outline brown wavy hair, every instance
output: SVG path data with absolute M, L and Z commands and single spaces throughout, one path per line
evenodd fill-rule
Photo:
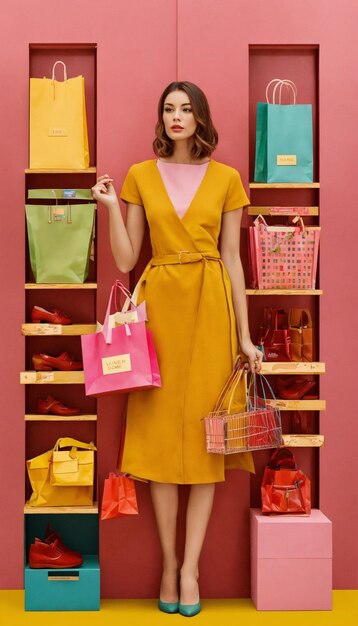
M 203 91 L 196 85 L 190 82 L 184 81 L 170 83 L 163 92 L 158 103 L 158 120 L 156 124 L 155 131 L 156 136 L 153 142 L 153 150 L 157 157 L 167 157 L 172 155 L 174 150 L 174 142 L 166 135 L 163 119 L 164 102 L 168 94 L 174 91 L 184 91 L 188 96 L 197 126 L 193 137 L 194 141 L 191 152 L 192 159 L 200 159 L 210 156 L 215 149 L 218 143 L 218 134 L 212 122 L 209 105 L 206 97 Z

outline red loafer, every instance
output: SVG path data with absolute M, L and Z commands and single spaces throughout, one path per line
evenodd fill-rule
M 48 371 L 54 369 L 62 371 L 77 371 L 83 369 L 83 365 L 82 361 L 76 361 L 69 356 L 67 352 L 64 352 L 57 357 L 45 354 L 34 354 L 32 358 L 34 369 L 38 371 Z
M 65 569 L 80 566 L 83 562 L 82 556 L 76 557 L 71 554 L 67 551 L 60 547 L 59 540 L 55 539 L 51 544 L 44 542 L 37 538 L 35 538 L 35 543 L 30 545 L 29 556 L 29 564 L 30 568 L 39 568 L 54 569 L 60 568 Z
M 50 311 L 36 305 L 35 305 L 31 312 L 31 319 L 33 323 L 48 323 L 55 324 L 68 325 L 72 324 L 72 320 L 61 310 L 56 308 Z
M 80 409 L 76 408 L 71 408 L 66 406 L 59 400 L 55 398 L 49 395 L 45 398 L 38 399 L 37 406 L 37 410 L 38 414 L 45 415 L 51 414 L 59 416 L 74 416 L 80 414 Z

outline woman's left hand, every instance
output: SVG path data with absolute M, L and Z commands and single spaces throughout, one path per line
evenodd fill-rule
M 253 373 L 259 373 L 261 369 L 263 354 L 252 342 L 251 339 L 247 339 L 240 342 L 241 350 L 247 358 L 248 362 L 246 365 L 246 369 L 250 370 L 252 374 Z

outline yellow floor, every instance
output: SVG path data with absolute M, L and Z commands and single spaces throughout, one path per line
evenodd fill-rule
M 157 609 L 155 600 L 102 600 L 100 612 L 24 612 L 23 606 L 24 602 L 23 591 L 0 591 L 0 622 L 2 626 L 62 626 L 66 623 L 78 626 L 156 626 L 182 624 L 185 618 L 179 615 L 165 615 Z M 353 590 L 339 590 L 333 592 L 333 611 L 276 612 L 256 611 L 250 599 L 226 600 L 202 600 L 202 613 L 192 618 L 192 625 L 222 626 L 297 626 L 322 626 L 358 626 L 358 591 Z

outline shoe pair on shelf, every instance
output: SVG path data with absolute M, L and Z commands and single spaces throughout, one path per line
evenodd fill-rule
M 44 415 L 48 415 L 50 414 L 60 416 L 75 416 L 80 414 L 80 409 L 72 407 L 68 407 L 59 400 L 50 395 L 45 398 L 39 398 L 37 402 L 37 410 L 38 414 Z
M 49 311 L 39 306 L 35 305 L 32 309 L 31 314 L 31 321 L 34 323 L 48 323 L 53 324 L 68 325 L 72 324 L 72 320 L 70 319 L 68 315 L 61 310 L 56 308 Z
M 292 400 L 298 400 L 302 399 L 307 400 L 311 400 L 318 399 L 318 395 L 314 393 L 315 388 L 317 384 L 316 381 L 303 375 L 297 377 L 288 375 L 289 376 L 282 377 L 278 376 L 277 381 L 278 396 L 283 399 Z
M 74 371 L 83 370 L 83 365 L 82 361 L 77 361 L 73 358 L 66 352 L 64 352 L 57 357 L 41 353 L 39 354 L 34 354 L 32 357 L 33 366 L 36 371 L 48 371 L 53 369 L 63 371 Z
M 78 567 L 83 563 L 82 555 L 77 551 L 71 549 L 64 544 L 58 531 L 51 531 L 48 525 L 47 535 L 44 541 L 35 537 L 35 542 L 30 546 L 29 555 L 29 564 L 30 568 L 41 568 L 50 569 Z

